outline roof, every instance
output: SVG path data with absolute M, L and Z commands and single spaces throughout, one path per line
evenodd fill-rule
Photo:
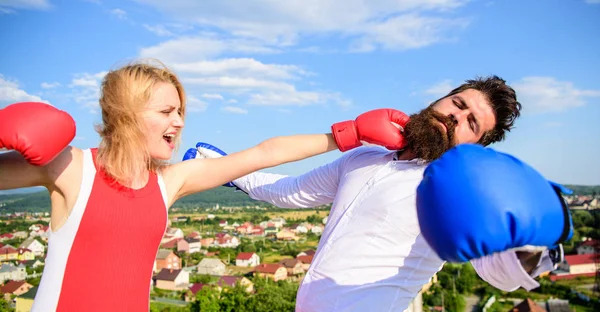
M 198 267 L 210 267 L 221 266 L 225 266 L 225 264 L 222 260 L 215 258 L 203 258 L 198 265 Z
M 175 280 L 182 270 L 180 269 L 162 269 L 156 276 L 156 280 L 160 280 L 173 281 Z
M 566 255 L 565 258 L 565 262 L 566 262 L 570 265 L 571 265 L 591 264 L 595 263 L 596 258 L 600 257 L 600 254 L 582 254 L 580 255 Z
M 25 293 L 18 297 L 24 299 L 29 299 L 33 300 L 35 298 L 38 288 L 38 286 L 34 286 L 26 293 Z
M 285 258 L 287 259 L 283 259 L 278 262 L 284 266 L 284 267 L 289 268 L 293 268 L 297 265 L 303 263 L 299 260 L 294 258 Z
M 511 312 L 545 312 L 547 311 L 538 305 L 532 300 L 528 298 L 527 298 L 517 305 L 513 307 L 510 311 Z
M 596 247 L 600 248 L 600 241 L 591 239 L 589 240 L 587 240 L 581 243 L 580 246 L 583 246 Z
M 271 263 L 269 264 L 261 264 L 255 267 L 255 272 L 274 274 L 275 274 L 279 268 L 283 268 L 283 266 L 279 264 L 275 264 Z
M 24 281 L 14 281 L 12 280 L 8 282 L 5 285 L 0 288 L 0 292 L 3 293 L 8 293 L 12 294 L 15 291 L 20 287 L 27 283 Z
M 548 299 L 547 304 L 548 312 L 569 312 L 571 311 L 568 300 L 556 299 Z
M 192 294 L 196 295 L 201 289 L 207 286 L 211 286 L 208 284 L 194 283 L 189 289 L 192 293 Z
M 255 253 L 253 252 L 241 252 L 237 255 L 236 260 L 250 260 Z
M 295 258 L 297 259 L 303 263 L 308 264 L 312 263 L 312 262 L 314 255 L 309 255 L 305 256 L 299 256 Z
M 238 281 L 242 282 L 241 281 L 243 277 L 239 276 L 221 276 L 217 282 L 216 284 L 220 286 L 226 286 L 235 287 L 235 286 Z
M 159 249 L 159 250 L 157 254 L 156 259 L 166 259 L 172 252 L 171 250 L 163 249 Z

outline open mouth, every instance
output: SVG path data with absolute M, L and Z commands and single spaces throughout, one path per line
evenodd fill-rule
M 175 134 L 165 134 L 167 135 L 163 135 L 163 139 L 169 144 L 172 144 L 174 140 L 175 136 Z

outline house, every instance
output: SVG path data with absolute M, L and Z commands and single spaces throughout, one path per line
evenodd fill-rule
M 201 246 L 204 247 L 208 247 L 214 244 L 215 238 L 209 237 L 211 238 L 204 238 L 200 239 Z
M 194 301 L 198 292 L 205 287 L 215 287 L 214 285 L 197 283 L 193 283 L 189 288 L 189 290 L 185 295 L 185 301 L 187 302 Z
M 239 244 L 239 239 L 236 237 L 227 236 L 229 237 L 226 237 L 218 238 L 213 242 L 214 246 L 224 248 L 236 248 Z
M 10 302 L 10 295 L 20 296 L 21 295 L 29 291 L 29 290 L 34 286 L 24 281 L 12 281 L 12 280 L 7 282 L 4 286 L 0 287 L 0 293 L 5 294 L 5 299 Z
M 165 233 L 161 242 L 161 243 L 165 243 L 175 238 L 177 238 L 182 239 L 184 236 L 184 234 L 182 230 L 178 228 L 174 228 L 170 227 L 165 231 Z
M 303 269 L 306 271 L 309 269 L 310 265 L 312 262 L 314 255 L 314 254 L 312 255 L 307 255 L 297 256 L 296 259 L 300 261 L 302 264 Z
M 44 265 L 44 262 L 43 262 L 38 259 L 35 259 L 31 260 L 24 260 L 19 262 L 29 268 L 36 268 Z
M 219 276 L 224 275 L 226 271 L 226 267 L 225 263 L 221 260 L 216 258 L 205 258 L 200 261 L 197 267 L 198 267 L 198 274 L 216 275 Z
M 510 311 L 511 312 L 546 312 L 546 310 L 537 304 L 532 300 L 528 298 L 527 298 L 517 305 L 513 307 Z
M 1 247 L 0 248 L 0 262 L 13 261 L 19 260 L 18 259 L 18 254 L 17 249 L 10 245 L 5 245 Z
M 240 252 L 237 256 L 235 261 L 236 265 L 236 266 L 249 267 L 253 267 L 260 264 L 260 258 L 257 253 L 251 252 Z
M 24 248 L 18 248 L 17 251 L 17 259 L 20 261 L 32 260 L 36 258 L 35 257 L 32 251 L 28 249 Z
M 316 252 L 315 250 L 309 250 L 311 249 L 300 252 L 297 256 L 297 257 L 300 256 L 314 256 Z
M 194 238 L 186 237 L 178 242 L 177 245 L 177 250 L 180 251 L 184 251 L 188 253 L 193 253 L 200 252 L 201 248 L 201 243 L 199 238 Z
M 230 287 L 232 288 L 239 284 L 245 288 L 246 292 L 253 292 L 254 290 L 253 284 L 248 278 L 240 276 L 221 276 L 217 282 L 215 283 L 218 287 L 219 290 L 221 290 L 225 287 Z
M 264 228 L 264 234 L 268 236 L 271 235 L 276 235 L 278 231 L 276 227 L 272 226 L 271 226 Z
M 580 276 L 594 276 L 596 273 L 596 261 L 600 254 L 579 254 L 577 255 L 566 255 L 563 262 L 559 264 L 559 266 L 557 270 L 551 272 L 550 279 L 554 281 L 560 279 L 569 279 L 574 278 Z
M 165 249 L 159 249 L 156 256 L 154 264 L 154 272 L 159 272 L 163 269 L 181 269 L 181 260 L 173 251 Z
M 13 235 L 10 233 L 5 233 L 0 235 L 0 241 L 4 241 L 8 240 L 13 239 Z
M 155 284 L 156 288 L 167 290 L 183 290 L 188 288 L 189 284 L 189 274 L 187 271 L 180 269 L 163 269 L 155 276 Z
M 288 276 L 296 276 L 304 273 L 305 271 L 303 267 L 303 263 L 297 259 L 295 258 L 286 258 L 288 259 L 284 259 L 280 260 L 279 264 L 283 265 L 286 268 Z
M 571 307 L 570 309 L 569 301 L 564 299 L 548 299 L 546 302 L 546 308 L 548 312 L 571 312 Z
M 275 264 L 269 263 L 271 264 L 263 264 L 257 265 L 254 269 L 254 275 L 261 277 L 269 278 L 275 281 L 284 280 L 287 278 L 287 270 L 280 264 Z
M 310 233 L 317 234 L 321 234 L 323 230 L 323 227 L 318 225 L 316 225 L 312 227 L 310 231 L 312 232 Z
M 583 254 L 581 255 L 566 255 L 564 258 L 564 262 L 560 264 L 561 269 L 567 271 L 572 274 L 596 273 L 596 265 L 595 261 L 599 254 Z
M 27 239 L 18 247 L 21 248 L 27 249 L 33 252 L 34 256 L 41 257 L 43 257 L 45 252 L 45 246 L 36 239 L 32 237 Z
M 294 240 L 294 241 L 300 239 L 293 232 L 287 229 L 283 229 L 276 234 L 276 236 L 278 240 L 283 240 L 287 241 Z
M 292 228 L 292 231 L 296 233 L 300 233 L 305 234 L 308 232 L 308 228 L 304 225 L 303 224 L 299 224 Z
M 17 238 L 24 239 L 28 237 L 29 235 L 29 233 L 25 231 L 18 231 L 13 233 L 12 232 L 13 238 Z
M 587 254 L 600 253 L 600 241 L 591 239 L 588 239 L 581 243 L 577 248 L 577 254 Z
M 11 263 L 7 263 L 9 264 L 4 264 L 0 265 L 0 284 L 8 280 L 21 281 L 26 279 L 27 277 L 26 267 L 22 264 L 15 266 Z
M 36 295 L 38 289 L 37 285 L 36 287 L 32 287 L 29 291 L 24 294 L 20 296 L 16 297 L 16 302 L 15 311 L 18 312 L 27 312 L 31 311 L 34 299 Z
M 284 218 L 278 217 L 271 220 L 269 221 L 272 222 L 275 227 L 279 228 L 283 227 L 286 223 L 286 220 Z
M 160 248 L 167 249 L 174 249 L 178 247 L 178 242 L 183 239 L 181 238 L 173 238 L 165 242 L 165 239 L 163 239 L 161 244 L 160 247 Z
M 203 237 L 201 235 L 198 231 L 194 231 L 192 232 L 185 237 L 191 238 L 195 238 L 199 239 Z

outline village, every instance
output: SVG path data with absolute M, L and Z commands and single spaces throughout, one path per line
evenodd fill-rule
M 256 280 L 271 281 L 276 285 L 291 284 L 296 288 L 312 262 L 320 236 L 327 222 L 328 209 L 297 211 L 269 210 L 261 207 L 225 208 L 217 206 L 190 212 L 174 209 L 171 215 L 154 262 L 152 278 L 149 282 L 151 306 L 181 308 L 183 312 L 198 301 L 203 289 L 220 293 L 225 289 L 240 287 L 249 294 L 257 293 Z M 0 235 L 0 291 L 8 305 L 16 311 L 30 311 L 44 266 L 49 232 L 48 213 L 33 213 L 15 213 L 2 216 L 3 231 Z M 589 300 L 598 266 L 597 255 L 598 241 L 585 237 L 577 237 L 579 241 L 567 255 L 557 270 L 546 272 L 543 276 L 551 281 L 580 281 L 587 285 L 589 292 L 576 290 L 582 301 Z M 484 308 L 488 311 L 494 306 L 539 306 L 549 311 L 559 311 L 558 307 L 568 307 L 569 301 L 562 299 L 536 300 L 525 298 L 505 300 L 495 296 L 486 296 L 476 299 L 472 295 L 465 297 L 470 310 Z M 431 279 L 422 289 L 411 305 L 410 311 L 422 311 L 426 309 L 438 309 L 436 290 L 445 279 L 442 271 Z M 578 218 L 592 209 L 591 204 L 597 204 L 597 199 L 585 200 L 573 198 L 572 203 L 583 203 L 589 205 L 574 212 Z

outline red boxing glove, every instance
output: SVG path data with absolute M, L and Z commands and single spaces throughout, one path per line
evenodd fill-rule
M 48 164 L 66 148 L 75 136 L 76 131 L 75 122 L 69 114 L 50 105 L 45 103 L 31 102 L 22 102 L 12 104 L 0 110 L 0 149 L 4 148 L 18 151 L 31 165 L 42 166 Z
M 340 151 L 344 152 L 362 145 L 363 141 L 367 143 L 383 146 L 390 150 L 398 150 L 404 147 L 406 143 L 400 128 L 404 129 L 409 120 L 409 116 L 397 110 L 391 109 L 376 109 L 359 115 L 357 119 L 336 123 L 331 126 L 332 133 Z

